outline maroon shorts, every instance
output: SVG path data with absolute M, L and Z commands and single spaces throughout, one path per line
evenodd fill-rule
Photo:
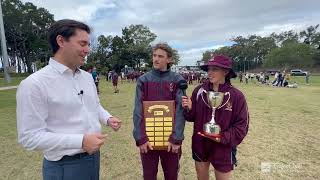
M 216 164 L 213 164 L 211 163 L 215 169 L 216 170 L 220 172 L 225 173 L 229 172 L 233 170 L 233 165 L 229 164 L 231 165 Z
M 220 172 L 226 173 L 229 172 L 235 168 L 233 167 L 237 164 L 233 163 L 235 164 L 217 164 L 213 162 L 210 162 L 215 169 Z M 199 158 L 199 156 L 198 156 L 193 152 L 192 151 L 192 156 L 195 161 L 200 162 L 208 162 L 208 160 L 204 160 Z

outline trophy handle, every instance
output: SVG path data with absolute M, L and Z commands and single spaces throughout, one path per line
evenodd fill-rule
M 207 95 L 207 91 L 205 90 L 203 90 L 202 94 L 201 92 L 201 97 L 204 103 L 207 107 L 212 108 L 209 104 L 207 104 L 203 97 L 203 93 L 206 93 Z
M 226 92 L 225 95 L 228 95 L 228 98 L 226 102 L 221 106 L 216 109 L 218 109 L 222 108 L 224 106 L 229 102 L 230 98 L 231 97 L 230 92 Z

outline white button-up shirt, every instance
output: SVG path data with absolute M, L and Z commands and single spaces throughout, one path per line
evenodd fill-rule
M 40 150 L 44 152 L 44 155 L 47 160 L 55 161 L 59 160 L 65 155 L 72 155 L 83 152 L 82 145 L 83 137 L 85 133 L 97 133 L 101 132 L 101 126 L 100 122 L 107 125 L 107 121 L 111 116 L 100 104 L 95 85 L 91 74 L 79 69 L 75 74 L 71 69 L 56 61 L 50 58 L 49 65 L 34 73 L 20 83 L 16 94 L 17 104 L 17 119 L 18 141 L 26 148 L 30 150 Z

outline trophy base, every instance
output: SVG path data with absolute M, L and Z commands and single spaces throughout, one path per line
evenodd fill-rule
M 211 133 L 206 132 L 202 131 L 203 132 L 200 132 L 206 136 L 214 138 L 221 138 L 221 134 Z

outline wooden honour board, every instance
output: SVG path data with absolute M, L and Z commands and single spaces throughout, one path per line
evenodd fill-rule
M 168 101 L 143 101 L 143 108 L 145 121 L 146 133 L 149 139 L 149 143 L 152 145 L 154 150 L 166 150 L 168 146 L 168 139 L 172 132 L 174 115 L 175 115 L 175 102 L 172 100 Z

